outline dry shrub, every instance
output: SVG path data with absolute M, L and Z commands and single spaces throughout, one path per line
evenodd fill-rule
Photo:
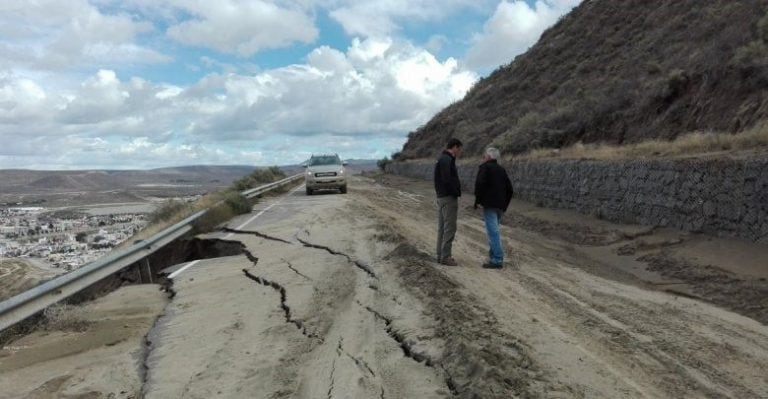
M 252 205 L 248 199 L 242 196 L 237 192 L 230 191 L 228 192 L 220 193 L 220 200 L 211 206 L 207 207 L 208 211 L 200 218 L 196 221 L 195 226 L 196 232 L 200 233 L 209 232 L 215 229 L 216 227 L 238 215 L 250 212 Z
M 198 233 L 202 233 L 212 231 L 221 223 L 231 219 L 236 215 L 229 207 L 224 204 L 220 204 L 210 209 L 201 217 L 195 222 L 195 231 Z
M 601 144 L 584 144 L 580 143 L 561 149 L 539 149 L 531 151 L 515 158 L 516 159 L 538 159 L 555 158 L 578 159 L 602 159 L 606 160 L 648 157 L 666 157 L 700 155 L 710 153 L 728 151 L 744 151 L 748 150 L 761 151 L 768 149 L 768 124 L 761 124 L 749 130 L 736 134 L 704 132 L 696 132 L 681 136 L 674 140 L 670 141 L 656 139 L 628 145 L 620 146 Z
M 258 186 L 282 179 L 286 175 L 276 166 L 264 169 L 258 169 L 249 175 L 237 181 L 227 190 L 219 192 L 210 193 L 191 203 L 187 203 L 180 201 L 168 201 L 155 211 L 150 218 L 150 224 L 142 230 L 118 246 L 118 248 L 124 248 L 139 240 L 145 239 L 202 210 L 209 209 L 205 216 L 198 221 L 195 229 L 199 232 L 208 232 L 220 224 L 237 215 L 249 212 L 253 204 L 247 199 L 241 196 L 239 192 L 252 187 Z M 273 194 L 282 193 L 286 188 L 280 188 L 272 191 Z
M 60 331 L 85 332 L 92 323 L 86 320 L 82 316 L 82 309 L 78 307 L 61 303 L 63 304 L 55 304 L 44 309 L 40 327 L 46 331 Z
M 256 169 L 254 172 L 234 182 L 232 188 L 237 191 L 244 191 L 258 186 L 285 178 L 285 173 L 276 166 L 273 167 Z
M 172 199 L 165 201 L 149 215 L 149 223 L 153 224 L 173 219 L 175 217 L 180 213 L 183 213 L 190 205 L 182 201 Z
M 385 156 L 384 158 L 378 160 L 377 163 L 377 167 L 382 171 L 386 171 L 386 166 L 390 163 L 392 162 L 389 158 Z

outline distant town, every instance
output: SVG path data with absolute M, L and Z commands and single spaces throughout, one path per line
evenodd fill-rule
M 81 211 L 63 210 L 55 210 L 39 207 L 10 207 L 0 209 L 0 257 L 27 259 L 40 266 L 48 266 L 63 272 L 73 270 L 102 256 L 116 246 L 126 240 L 145 227 L 148 222 L 147 210 L 140 212 L 134 207 L 126 207 L 125 211 L 118 210 L 114 213 L 106 214 L 93 214 Z

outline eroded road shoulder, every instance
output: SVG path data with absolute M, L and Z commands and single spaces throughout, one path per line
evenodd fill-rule
M 112 398 L 139 398 L 143 382 L 142 366 L 145 355 L 145 336 L 167 303 L 167 296 L 156 284 L 125 287 L 83 306 L 58 308 L 57 314 L 51 316 L 51 321 L 35 332 L 9 344 L 0 351 L 0 398 L 25 398 L 34 399 L 75 397 Z

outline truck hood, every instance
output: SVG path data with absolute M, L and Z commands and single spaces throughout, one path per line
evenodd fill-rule
M 311 166 L 307 168 L 307 170 L 313 172 L 311 173 L 333 172 L 339 172 L 343 170 L 343 166 L 339 165 L 319 165 L 317 166 Z

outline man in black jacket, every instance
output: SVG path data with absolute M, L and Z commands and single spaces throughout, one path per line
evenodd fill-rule
M 497 163 L 499 152 L 497 148 L 488 147 L 483 156 L 483 161 L 478 170 L 475 185 L 475 209 L 478 204 L 482 206 L 489 244 L 489 260 L 482 265 L 483 268 L 499 269 L 503 267 L 503 249 L 501 242 L 499 226 L 502 214 L 506 211 L 513 195 L 512 185 L 505 169 Z
M 452 255 L 452 243 L 455 236 L 458 210 L 458 199 L 461 195 L 461 189 L 455 161 L 461 155 L 463 144 L 457 139 L 450 139 L 435 165 L 434 174 L 434 182 L 437 200 L 438 218 L 437 251 L 437 261 L 441 264 L 451 266 L 458 266 Z

